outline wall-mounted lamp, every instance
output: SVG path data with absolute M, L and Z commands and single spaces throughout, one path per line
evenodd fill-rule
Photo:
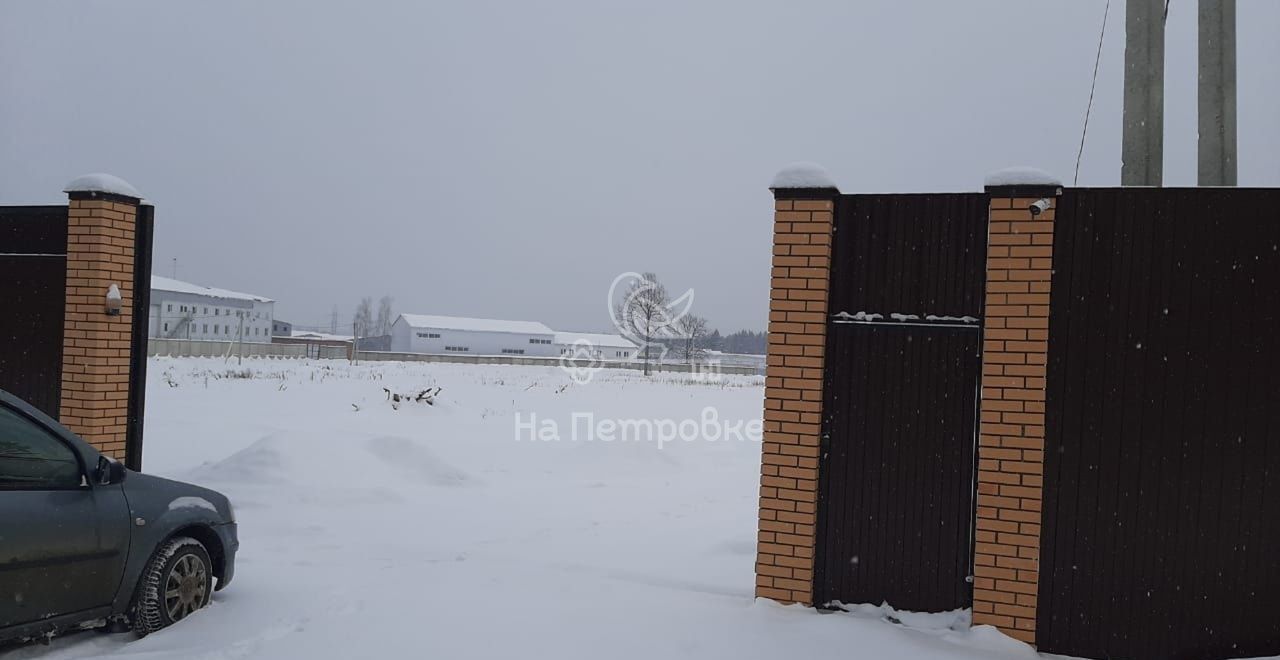
M 122 297 L 119 289 L 117 285 L 113 283 L 108 288 L 105 299 L 105 310 L 107 315 L 112 316 L 116 316 L 121 313 L 122 303 Z

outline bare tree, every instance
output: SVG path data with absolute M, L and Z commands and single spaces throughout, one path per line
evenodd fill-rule
M 383 296 L 379 302 L 375 325 L 376 331 L 376 335 L 381 336 L 389 334 L 394 321 L 393 308 L 392 310 L 393 299 L 389 296 Z
M 367 296 L 362 298 L 356 309 L 353 321 L 353 330 L 356 341 L 362 336 L 367 336 L 373 325 L 373 307 L 372 298 Z
M 705 352 L 701 344 L 703 339 L 706 335 L 708 325 L 706 319 L 690 314 L 686 314 L 677 321 L 675 329 L 682 343 L 683 357 L 685 362 L 691 364 L 702 359 Z
M 671 323 L 667 309 L 668 295 L 664 286 L 658 281 L 655 273 L 644 273 L 640 279 L 631 282 L 623 298 L 617 303 L 616 316 L 620 332 L 634 340 L 639 340 L 642 345 L 643 373 L 648 376 L 650 372 L 651 349 L 656 348 L 655 344 L 657 339 L 668 334 Z

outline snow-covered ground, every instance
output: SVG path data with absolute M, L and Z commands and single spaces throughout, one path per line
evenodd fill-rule
M 219 359 L 154 359 L 149 363 L 145 470 L 217 488 L 236 504 L 242 543 L 235 580 L 204 612 L 139 642 L 130 634 L 79 633 L 55 640 L 52 646 L 12 649 L 4 658 L 267 658 L 279 660 L 329 658 L 784 658 L 1036 658 L 1030 648 L 986 627 L 950 630 L 954 616 L 903 617 L 914 628 L 887 622 L 878 608 L 837 615 L 752 600 L 759 443 L 734 437 L 670 442 L 586 439 L 581 413 L 594 414 L 596 430 L 608 430 L 608 420 L 654 419 L 703 424 L 713 414 L 720 430 L 760 418 L 764 379 L 738 376 L 705 383 L 677 373 L 646 378 L 634 371 L 603 371 L 583 386 L 557 368 L 394 363 L 348 365 L 340 361 L 252 360 L 239 367 Z M 382 388 L 404 392 L 443 387 L 435 406 L 408 402 L 393 410 Z M 561 440 L 537 440 L 547 420 L 559 426 Z

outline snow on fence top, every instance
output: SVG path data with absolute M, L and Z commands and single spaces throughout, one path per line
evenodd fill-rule
M 63 192 L 69 193 L 76 192 L 93 192 L 114 194 L 141 200 L 144 196 L 130 184 L 122 179 L 113 175 L 104 173 L 94 173 L 78 177 L 66 185 Z
M 549 327 L 539 322 L 527 321 L 516 321 L 428 315 L 408 314 L 399 315 L 410 327 L 485 332 L 494 332 L 541 335 L 552 335 L 556 334 Z
M 840 322 L 871 322 L 880 321 L 885 318 L 884 314 L 861 311 L 854 313 L 843 311 L 833 315 L 833 319 Z M 925 321 L 934 322 L 962 323 L 969 324 L 977 323 L 979 319 L 971 316 L 960 316 L 927 314 L 923 317 Z M 890 313 L 889 318 L 897 322 L 919 321 L 921 316 L 917 314 L 903 313 Z
M 226 299 L 243 300 L 255 302 L 273 302 L 272 299 L 250 294 L 203 286 L 160 276 L 153 275 L 151 279 L 151 290 L 156 291 L 163 291 L 199 295 Z
M 1063 185 L 1060 179 L 1043 170 L 1031 167 L 1011 167 L 996 171 L 987 175 L 984 182 L 984 187 L 1035 186 L 1059 187 Z
M 838 188 L 824 168 L 816 163 L 808 162 L 796 162 L 786 166 L 776 174 L 769 189 L 815 189 Z
M 555 343 L 561 345 L 573 345 L 579 340 L 587 342 L 590 346 L 601 348 L 615 348 L 634 349 L 638 347 L 620 335 L 592 333 L 564 332 L 555 332 Z

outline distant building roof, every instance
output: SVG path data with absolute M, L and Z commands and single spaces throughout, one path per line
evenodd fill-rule
M 567 332 L 555 332 L 555 343 L 563 345 L 572 345 L 581 340 L 595 347 L 606 348 L 617 348 L 636 349 L 637 345 L 619 335 L 610 334 Z
M 529 321 L 519 321 L 411 314 L 401 314 L 399 318 L 404 320 L 410 327 L 485 332 L 550 335 L 555 333 L 551 329 L 542 323 Z
M 222 289 L 203 286 L 160 276 L 152 275 L 151 282 L 151 289 L 179 293 L 184 293 L 219 298 L 260 302 L 274 302 L 273 300 L 265 297 Z
M 290 337 L 295 338 L 310 339 L 330 341 L 351 341 L 353 336 L 347 335 L 332 334 L 321 332 L 292 330 Z

